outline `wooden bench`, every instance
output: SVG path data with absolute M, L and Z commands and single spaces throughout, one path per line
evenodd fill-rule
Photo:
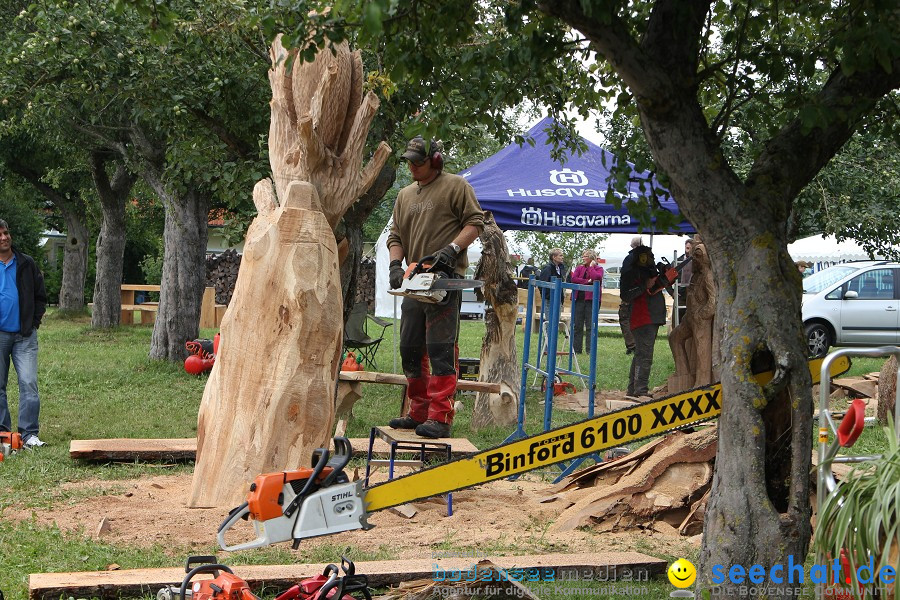
M 139 304 L 135 304 L 135 292 L 151 292 L 160 293 L 160 285 L 138 284 L 121 284 L 121 306 L 120 325 L 131 325 L 135 323 L 135 312 L 140 312 L 140 324 L 154 324 L 159 307 L 157 302 L 144 302 Z M 220 326 L 226 307 L 215 303 L 215 288 L 206 286 L 201 302 L 200 328 L 215 328 Z

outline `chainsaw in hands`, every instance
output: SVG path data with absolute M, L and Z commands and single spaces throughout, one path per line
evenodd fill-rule
M 388 293 L 396 296 L 411 297 L 422 302 L 438 304 L 445 302 L 449 291 L 478 288 L 484 285 L 482 281 L 469 279 L 457 278 L 453 270 L 443 263 L 436 260 L 434 256 L 427 256 L 419 261 L 411 264 L 404 275 L 401 287 L 395 290 L 388 290 Z

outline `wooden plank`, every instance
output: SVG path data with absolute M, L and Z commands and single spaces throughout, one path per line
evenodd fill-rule
M 401 385 L 407 385 L 407 379 L 403 374 L 384 373 L 368 371 L 340 371 L 339 378 L 340 381 L 355 381 L 367 383 L 371 383 Z M 474 391 L 494 393 L 500 393 L 500 384 L 497 383 L 457 379 L 457 389 L 461 391 Z
M 70 441 L 70 458 L 93 461 L 117 460 L 122 461 L 191 460 L 196 457 L 196 438 L 172 439 L 119 439 L 74 440 Z M 439 442 L 451 444 L 451 455 L 458 456 L 478 452 L 477 448 L 466 438 L 445 438 Z M 350 438 L 354 456 L 365 456 L 368 451 L 369 438 Z M 388 455 L 390 445 L 377 437 L 372 451 L 380 455 Z M 415 438 L 421 441 L 425 438 Z
M 29 578 L 29 599 L 34 600 L 57 600 L 60 596 L 81 598 L 92 597 L 108 599 L 153 595 L 162 587 L 180 585 L 185 574 L 183 568 L 164 568 L 87 572 L 31 574 Z M 633 579 L 639 574 L 655 575 L 663 573 L 667 566 L 666 561 L 635 552 L 603 553 L 555 554 L 501 557 L 487 556 L 499 569 L 532 569 L 553 570 L 555 580 L 576 576 L 582 580 L 596 577 L 612 579 L 629 576 Z M 481 558 L 438 558 L 435 553 L 432 558 L 386 561 L 356 562 L 356 573 L 367 575 L 370 586 L 381 587 L 419 579 L 433 579 L 436 573 L 469 569 Z M 306 578 L 322 573 L 326 564 L 293 564 L 289 565 L 258 565 L 233 567 L 235 574 L 246 580 L 253 590 L 258 593 L 262 587 L 285 589 Z
M 160 292 L 160 285 L 142 284 L 121 284 L 121 290 L 126 291 L 143 291 Z
M 142 304 L 122 305 L 120 310 L 127 311 L 142 311 L 157 312 L 159 308 L 157 304 L 151 304 Z
M 71 458 L 98 461 L 116 460 L 129 461 L 137 460 L 146 461 L 171 460 L 194 460 L 196 453 L 196 438 L 176 439 L 138 439 L 114 438 L 105 439 L 71 440 L 69 453 Z

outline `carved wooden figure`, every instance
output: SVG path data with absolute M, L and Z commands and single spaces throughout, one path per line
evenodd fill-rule
M 222 338 L 216 364 L 205 389 L 199 413 L 197 458 L 189 506 L 195 507 L 230 506 L 242 501 L 252 480 L 257 474 L 308 466 L 313 450 L 327 445 L 335 416 L 335 384 L 341 351 L 343 322 L 338 250 L 333 229 L 349 206 L 368 189 L 391 151 L 383 142 L 370 162 L 361 169 L 363 151 L 368 129 L 379 103 L 373 93 L 362 98 L 362 67 L 359 52 L 351 53 L 346 43 L 321 50 L 313 63 L 291 61 L 279 38 L 272 43 L 269 77 L 272 91 L 269 151 L 274 183 L 267 179 L 257 183 L 252 197 L 259 213 L 248 231 L 243 260 L 232 300 L 221 327 Z
M 672 393 L 707 384 L 713 382 L 713 328 L 716 305 L 716 288 L 706 247 L 697 236 L 691 250 L 693 274 L 685 295 L 686 303 L 685 317 L 669 335 L 669 342 L 676 366 L 675 374 L 669 378 L 668 391 Z
M 518 300 L 516 284 L 512 277 L 508 251 L 503 233 L 497 225 L 490 212 L 485 212 L 485 229 L 480 237 L 483 245 L 482 255 L 475 277 L 485 282 L 481 292 L 490 306 L 485 315 L 486 332 L 483 341 L 478 378 L 482 381 L 501 383 L 501 393 L 481 392 L 477 395 L 471 424 L 476 429 L 488 426 L 507 426 L 516 424 L 520 379 L 519 364 L 517 358 L 515 334 Z

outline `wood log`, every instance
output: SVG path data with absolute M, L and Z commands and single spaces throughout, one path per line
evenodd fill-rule
M 484 215 L 485 227 L 480 237 L 483 246 L 482 255 L 475 277 L 485 282 L 481 292 L 489 307 L 485 314 L 485 334 L 483 340 L 480 360 L 479 381 L 501 383 L 500 393 L 479 393 L 476 398 L 471 425 L 476 430 L 490 426 L 511 426 L 517 422 L 520 376 L 515 336 L 518 300 L 517 288 L 512 275 L 514 271 L 503 234 L 491 214 L 488 210 Z
M 333 235 L 323 213 L 303 208 L 317 202 L 315 190 L 310 184 L 296 182 L 289 187 L 284 205 L 273 210 L 262 197 L 271 193 L 266 183 L 259 183 L 253 195 L 261 212 L 251 225 L 245 246 L 244 262 L 231 303 L 222 323 L 219 352 L 203 396 L 199 413 L 197 458 L 189 506 L 211 507 L 240 504 L 250 483 L 258 474 L 306 466 L 314 449 L 327 445 L 335 416 L 335 384 L 342 343 L 341 290 L 338 281 L 328 275 L 337 272 L 337 251 Z
M 278 36 L 272 44 L 269 77 L 272 90 L 269 154 L 275 186 L 268 179 L 257 183 L 253 197 L 258 213 L 248 231 L 243 259 L 231 305 L 224 318 L 219 353 L 200 406 L 197 456 L 189 507 L 233 506 L 242 500 L 249 482 L 260 473 L 290 469 L 307 464 L 314 449 L 325 446 L 334 427 L 336 382 L 342 344 L 343 308 L 335 227 L 350 205 L 369 188 L 391 151 L 382 141 L 368 165 L 360 168 L 368 130 L 379 103 L 372 92 L 362 99 L 362 66 L 359 52 L 351 53 L 346 42 L 321 49 L 313 62 L 302 62 L 296 49 L 288 53 Z

